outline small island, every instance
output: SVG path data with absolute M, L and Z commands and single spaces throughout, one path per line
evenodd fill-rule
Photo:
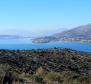
M 49 43 L 51 41 L 49 39 L 41 38 L 36 38 L 38 39 L 33 39 L 33 41 L 31 42 L 36 43 Z
M 54 40 L 56 38 L 49 36 L 47 37 L 46 35 L 46 37 L 42 37 L 36 38 L 31 41 L 34 43 L 48 43 Z

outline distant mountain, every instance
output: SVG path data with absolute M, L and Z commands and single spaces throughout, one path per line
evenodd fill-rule
M 83 25 L 72 29 L 67 31 L 65 31 L 61 33 L 53 35 L 53 36 L 61 38 L 60 37 L 74 38 L 79 38 L 84 40 L 88 40 L 91 39 L 91 24 L 87 24 L 89 25 Z
M 46 41 L 48 38 L 48 42 L 51 41 L 76 41 L 87 42 L 91 42 L 91 24 L 87 24 L 89 25 L 84 25 L 74 28 L 70 30 L 59 33 L 49 36 L 49 39 L 47 36 L 46 39 L 47 37 Z M 43 43 L 45 41 L 45 37 L 42 37 L 40 38 L 38 39 L 39 38 L 33 40 L 36 41 L 37 43 L 41 43 L 40 42 L 41 39 L 42 38 Z M 50 39 L 51 36 L 53 39 Z
M 13 35 L 0 35 L 0 39 L 18 39 L 23 38 L 23 36 Z

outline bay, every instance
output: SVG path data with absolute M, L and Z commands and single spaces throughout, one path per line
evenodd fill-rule
M 2 39 L 4 40 L 0 40 L 0 49 L 10 49 L 10 50 L 14 49 L 14 50 L 18 49 L 23 50 L 23 49 L 28 50 L 32 49 L 45 48 L 53 48 L 55 47 L 60 48 L 68 48 L 80 51 L 91 52 L 91 43 L 87 43 L 73 42 L 57 42 L 43 43 L 38 43 L 40 44 L 31 43 L 33 42 L 29 39 Z

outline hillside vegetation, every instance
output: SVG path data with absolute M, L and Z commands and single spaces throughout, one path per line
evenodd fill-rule
M 73 50 L 64 48 L 63 49 L 59 48 L 52 48 L 48 49 L 42 49 L 24 50 L 0 50 L 0 84 L 34 84 L 91 84 L 91 53 L 90 53 L 81 52 Z

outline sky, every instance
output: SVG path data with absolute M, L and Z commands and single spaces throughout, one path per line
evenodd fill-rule
M 47 35 L 63 31 L 68 29 L 73 28 L 77 26 L 91 23 L 91 0 L 0 0 L 0 34 L 16 34 L 25 35 L 38 36 Z

